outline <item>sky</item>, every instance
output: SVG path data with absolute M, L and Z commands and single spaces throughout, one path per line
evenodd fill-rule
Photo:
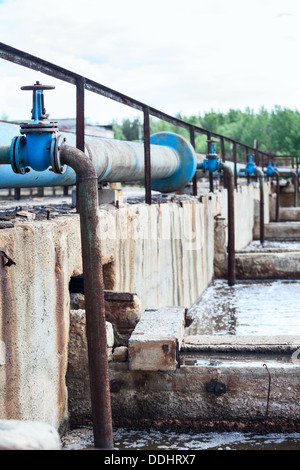
M 153 0 L 145 2 L 135 0 L 0 0 L 0 40 L 4 43 L 68 69 L 116 90 L 171 115 L 202 115 L 208 111 L 226 112 L 230 109 L 244 110 L 248 107 L 256 112 L 262 107 L 271 111 L 276 105 L 300 111 L 300 63 L 299 59 L 300 41 L 300 0 Z M 21 86 L 34 84 L 37 80 L 45 84 L 56 86 L 55 90 L 45 91 L 45 106 L 52 119 L 75 118 L 75 86 L 0 59 L 0 118 L 7 114 L 9 120 L 30 119 L 31 101 L 31 92 L 19 90 Z M 129 118 L 142 117 L 139 111 L 86 91 L 85 113 L 90 122 L 103 125 Z

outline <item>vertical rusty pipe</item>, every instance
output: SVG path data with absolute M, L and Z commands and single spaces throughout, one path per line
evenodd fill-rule
M 227 183 L 228 207 L 228 285 L 233 286 L 236 281 L 236 273 L 235 250 L 235 225 L 234 202 L 234 193 L 235 189 L 234 178 L 234 173 L 231 167 L 222 161 L 221 168 L 226 175 Z
M 21 198 L 21 188 L 15 188 L 14 191 L 14 199 L 16 200 L 20 200 Z
M 85 89 L 85 80 L 82 76 L 76 80 L 76 147 L 83 152 L 85 151 L 85 111 L 84 107 Z M 80 212 L 80 208 L 78 194 L 78 182 L 76 178 L 76 210 L 78 214 Z
M 209 190 L 212 194 L 214 191 L 213 175 L 213 173 L 211 172 L 209 172 Z
M 145 179 L 145 200 L 146 204 L 151 205 L 151 192 L 152 188 L 151 181 L 151 166 L 150 143 L 150 124 L 149 109 L 146 105 L 144 108 L 144 121 L 143 125 L 144 135 L 144 157 Z
M 294 186 L 294 207 L 298 207 L 298 175 L 296 171 L 291 171 L 291 175 L 293 180 Z
M 276 204 L 275 221 L 278 222 L 279 220 L 279 206 L 280 188 L 280 176 L 278 171 L 274 171 L 276 178 Z
M 76 147 L 83 152 L 85 148 L 85 133 L 84 135 L 85 127 L 85 119 L 84 104 L 85 82 L 84 78 L 78 78 L 76 85 Z
M 237 187 L 237 157 L 236 144 L 237 143 L 233 142 L 233 153 L 234 169 L 234 185 L 236 189 Z
M 190 126 L 190 142 L 193 148 L 195 149 L 195 134 L 194 127 L 192 126 Z M 193 196 L 197 196 L 197 173 L 196 171 L 192 181 L 193 187 Z
M 226 155 L 225 148 L 225 144 L 224 139 L 225 138 L 221 137 L 221 154 L 222 162 L 225 163 Z M 227 187 L 227 176 L 225 172 L 223 172 L 223 183 L 225 190 Z
M 256 168 L 256 175 L 258 176 L 259 180 L 260 200 L 260 211 L 259 209 L 260 215 L 260 244 L 264 244 L 265 239 L 264 228 L 264 174 L 262 170 L 258 168 Z
M 247 146 L 245 147 L 246 151 L 246 162 L 248 161 L 248 157 L 247 159 L 249 153 L 248 148 Z M 247 185 L 251 184 L 250 183 L 250 176 L 247 172 Z
M 209 191 L 213 193 L 214 192 L 213 175 L 213 174 L 210 170 L 209 173 Z M 211 152 L 211 134 L 209 131 L 207 134 L 207 151 L 209 155 Z
M 104 449 L 113 449 L 113 439 L 109 379 L 107 351 L 106 326 L 104 296 L 103 278 L 99 229 L 98 208 L 98 179 L 92 161 L 84 153 L 77 149 L 63 144 L 60 156 L 61 162 L 73 168 L 78 178 L 78 195 L 80 207 L 80 219 L 84 285 L 86 317 L 86 329 L 88 348 L 89 369 L 94 437 L 94 447 Z

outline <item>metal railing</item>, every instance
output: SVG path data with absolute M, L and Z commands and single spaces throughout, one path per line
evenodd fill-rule
M 195 134 L 199 133 L 207 136 L 208 154 L 210 151 L 210 144 L 212 139 L 218 139 L 220 143 L 220 150 L 222 161 L 225 161 L 225 157 L 234 162 L 235 185 L 237 185 L 237 147 L 244 149 L 246 154 L 251 153 L 257 165 L 261 165 L 262 162 L 270 160 L 273 156 L 269 153 L 247 145 L 233 139 L 208 130 L 167 114 L 148 105 L 92 80 L 76 73 L 32 55 L 0 42 L 0 56 L 1 58 L 14 63 L 43 73 L 76 86 L 76 147 L 80 150 L 84 152 L 85 146 L 85 133 L 84 129 L 85 117 L 84 105 L 85 99 L 85 90 L 98 94 L 135 109 L 140 110 L 143 114 L 144 148 L 145 176 L 145 202 L 151 205 L 151 165 L 150 142 L 150 116 L 152 116 L 176 126 L 189 130 L 190 142 L 195 149 Z M 232 157 L 226 156 L 225 146 L 225 142 L 230 142 L 232 149 Z M 196 173 L 193 179 L 193 195 L 197 195 Z

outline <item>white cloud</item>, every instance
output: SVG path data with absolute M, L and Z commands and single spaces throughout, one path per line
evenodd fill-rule
M 299 32 L 300 6 L 298 0 L 286 0 L 283 9 L 281 0 L 253 0 L 249 2 L 238 0 L 185 0 L 153 0 L 146 4 L 136 0 L 107 2 L 102 0 L 52 0 L 50 5 L 47 0 L 5 0 L 0 5 L 0 20 L 1 40 L 5 43 L 76 72 L 173 115 L 179 111 L 186 115 L 202 113 L 212 108 L 223 111 L 232 108 L 271 108 L 277 105 L 300 109 L 299 68 L 297 59 L 300 36 Z M 20 86 L 35 82 L 41 75 L 1 60 L 0 65 L 0 114 L 7 113 L 11 119 L 26 118 L 30 113 L 29 95 L 20 91 Z M 41 81 L 56 84 L 56 90 L 46 94 L 46 107 L 53 117 L 70 117 L 75 114 L 74 87 L 48 77 L 42 77 Z M 136 111 L 87 92 L 86 113 L 91 119 L 105 124 L 112 120 L 137 115 Z

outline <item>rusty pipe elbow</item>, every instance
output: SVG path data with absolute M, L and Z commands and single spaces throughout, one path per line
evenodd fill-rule
M 65 164 L 73 168 L 79 178 L 85 179 L 86 178 L 97 178 L 96 170 L 92 161 L 85 153 L 78 149 L 74 147 L 69 146 L 65 144 L 61 145 L 60 158 L 61 164 Z
M 223 162 L 221 162 L 221 169 L 226 172 L 229 177 L 232 178 L 234 177 L 234 173 L 232 167 Z
M 112 423 L 107 352 L 106 326 L 101 247 L 99 232 L 98 189 L 98 179 L 92 160 L 78 149 L 64 144 L 61 149 L 60 158 L 61 163 L 72 167 L 78 176 L 78 193 L 80 212 L 81 243 L 85 298 L 86 324 L 91 398 L 95 447 L 103 449 L 113 449 L 113 442 Z

